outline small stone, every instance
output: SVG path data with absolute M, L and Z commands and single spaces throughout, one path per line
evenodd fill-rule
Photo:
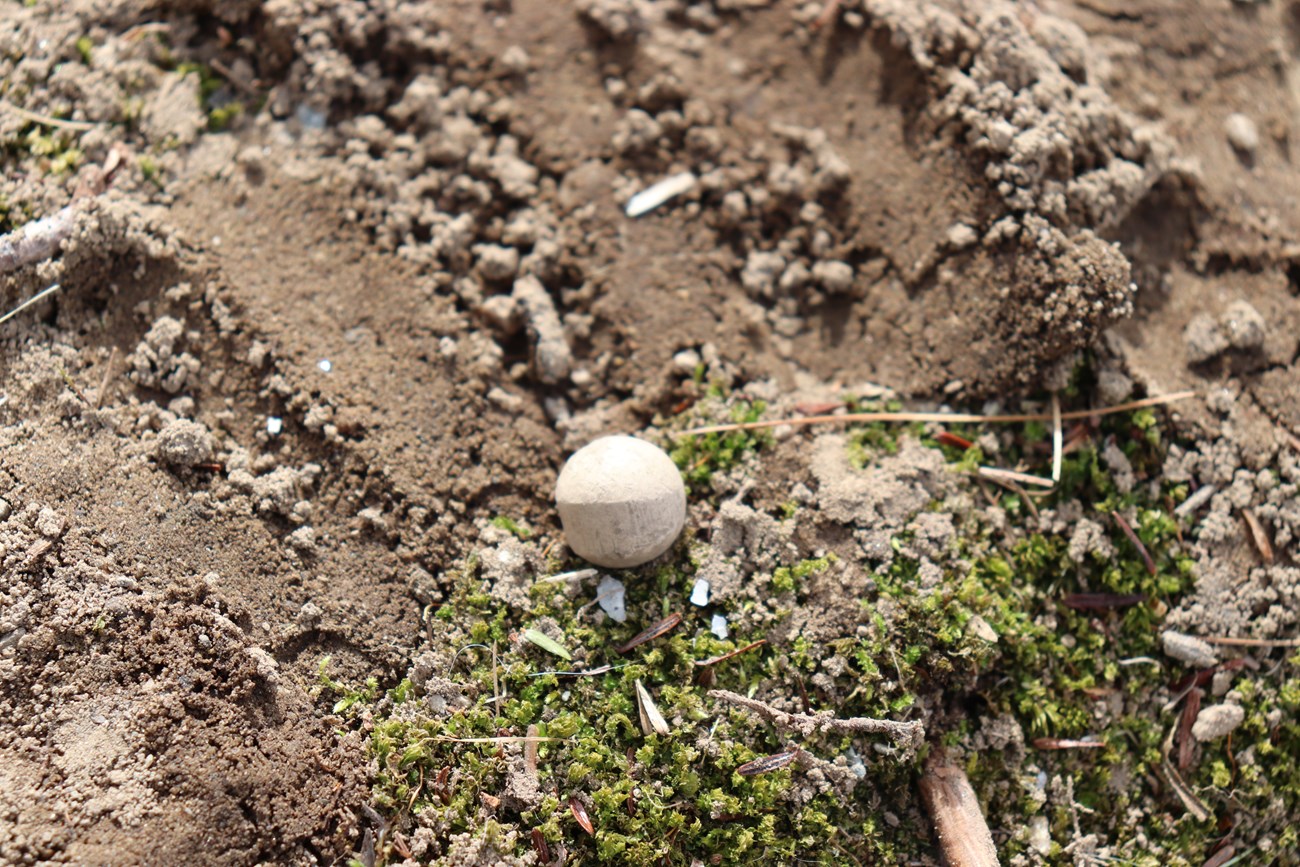
M 1243 723 L 1245 714 L 1241 706 L 1230 704 L 1220 704 L 1203 708 L 1199 713 L 1192 727 L 1192 735 L 1198 741 L 1204 742 L 1217 739 L 1230 733 Z
M 1217 655 L 1212 646 L 1201 639 L 1173 631 L 1165 631 L 1161 636 L 1164 652 L 1169 656 L 1197 668 L 1209 668 L 1217 664 Z
M 474 247 L 473 251 L 478 260 L 478 268 L 480 273 L 486 280 L 497 281 L 512 279 L 517 273 L 520 259 L 518 250 L 512 247 L 489 244 L 481 244 Z
M 955 223 L 947 230 L 947 243 L 954 249 L 962 249 L 970 246 L 977 242 L 979 238 L 977 231 L 972 227 L 964 223 Z
M 822 261 L 815 264 L 812 270 L 813 277 L 829 292 L 835 294 L 844 294 L 852 288 L 853 278 L 853 269 L 851 265 L 840 261 Z
M 52 508 L 46 506 L 40 510 L 35 522 L 35 528 L 44 538 L 53 539 L 61 537 L 66 527 L 66 520 L 59 512 Z
M 1258 128 L 1252 119 L 1242 113 L 1233 113 L 1227 117 L 1224 123 L 1224 129 L 1229 143 L 1240 154 L 1247 157 L 1253 157 L 1257 151 L 1260 143 Z
M 12 508 L 8 501 L 0 497 L 0 521 L 7 520 L 12 512 Z
M 1190 364 L 1199 364 L 1214 358 L 1228 348 L 1230 342 L 1214 318 L 1202 312 L 1191 319 L 1184 330 L 1184 337 L 1187 359 Z
M 1229 305 L 1220 320 L 1230 345 L 1235 349 L 1248 351 L 1260 349 L 1264 344 L 1266 329 L 1266 323 L 1262 315 L 1246 300 L 1238 300 Z
M 555 498 L 568 545 L 579 556 L 598 566 L 625 568 L 641 565 L 661 555 L 674 544 L 686 521 L 686 497 L 684 483 L 676 466 L 664 451 L 653 444 L 627 436 L 609 436 L 595 440 L 569 458 L 558 477 Z
M 213 454 L 212 438 L 206 427 L 199 423 L 186 419 L 177 419 L 167 423 L 159 433 L 156 448 L 157 456 L 166 464 L 181 467 L 190 467 L 211 461 Z

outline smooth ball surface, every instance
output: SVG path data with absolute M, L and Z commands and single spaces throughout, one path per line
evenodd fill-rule
M 664 451 L 650 443 L 627 436 L 611 436 L 597 439 L 572 455 L 561 471 L 556 485 L 556 502 L 569 547 L 588 562 L 611 568 L 627 568 L 651 561 L 672 547 L 686 521 L 686 491 L 677 467 Z

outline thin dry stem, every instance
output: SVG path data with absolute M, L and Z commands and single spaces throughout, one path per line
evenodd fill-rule
M 1053 452 L 1051 478 L 1053 483 L 1059 483 L 1062 469 L 1063 447 L 1063 436 L 1060 400 L 1054 392 L 1051 397 L 1051 408 L 1053 428 Z
M 1224 637 L 1202 637 L 1202 640 L 1212 644 L 1231 646 L 1276 648 L 1283 647 L 1300 647 L 1300 639 L 1259 639 Z
M 87 131 L 95 128 L 99 125 L 93 122 L 62 119 L 40 114 L 18 106 L 4 99 L 0 99 L 0 107 L 25 120 L 45 126 L 73 131 Z
M 1055 487 L 1052 479 L 1042 477 L 1015 471 L 992 467 L 981 466 L 978 471 L 980 476 L 996 481 L 1006 480 L 1012 482 L 1027 484 L 1048 488 Z
M 799 418 L 716 425 L 690 429 L 674 434 L 680 436 L 777 427 L 785 425 L 798 426 L 853 422 L 873 422 L 1002 423 L 1017 423 L 1052 420 L 1051 413 L 1001 414 L 988 415 L 938 412 L 864 412 L 850 414 L 815 416 Z M 1125 412 L 1137 409 L 1168 404 L 1195 397 L 1197 392 L 1188 390 L 1095 409 L 1065 412 L 1061 413 L 1061 420 L 1083 419 Z
M 2 316 L 0 316 L 0 324 L 6 322 L 27 308 L 37 303 L 61 289 L 61 285 L 56 283 L 38 293 L 34 296 L 26 301 L 20 304 Z M 3 248 L 0 246 L 0 255 L 3 255 Z
M 924 725 L 920 721 L 904 722 L 857 717 L 843 719 L 834 717 L 828 710 L 814 714 L 792 714 L 777 709 L 763 702 L 725 690 L 712 690 L 707 694 L 712 698 L 741 707 L 755 713 L 771 722 L 777 728 L 795 732 L 805 738 L 819 732 L 832 732 L 842 734 L 886 734 L 899 744 L 910 749 L 918 748 L 924 739 Z

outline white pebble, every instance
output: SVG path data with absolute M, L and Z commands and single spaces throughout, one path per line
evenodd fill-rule
M 612 568 L 625 568 L 641 565 L 661 555 L 673 545 L 685 524 L 686 508 L 685 488 L 679 471 L 663 450 L 647 442 L 627 436 L 613 436 L 597 439 L 571 456 L 559 475 L 556 488 L 556 503 L 569 547 L 579 556 L 596 565 Z
M 274 437 L 279 435 L 282 431 L 283 423 L 280 417 L 271 416 L 267 418 L 266 430 L 268 435 Z
M 1260 141 L 1257 126 L 1252 119 L 1241 113 L 1234 113 L 1225 118 L 1224 129 L 1228 140 L 1231 146 L 1240 153 L 1246 156 L 1253 156 L 1258 149 Z

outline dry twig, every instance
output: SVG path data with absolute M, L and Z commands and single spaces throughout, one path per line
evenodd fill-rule
M 810 714 L 792 714 L 777 709 L 763 702 L 725 690 L 710 690 L 709 697 L 744 708 L 768 720 L 777 728 L 795 732 L 806 738 L 815 733 L 833 732 L 840 734 L 886 734 L 900 745 L 915 750 L 924 740 L 924 725 L 919 721 L 905 722 L 859 717 L 841 719 L 826 711 Z

